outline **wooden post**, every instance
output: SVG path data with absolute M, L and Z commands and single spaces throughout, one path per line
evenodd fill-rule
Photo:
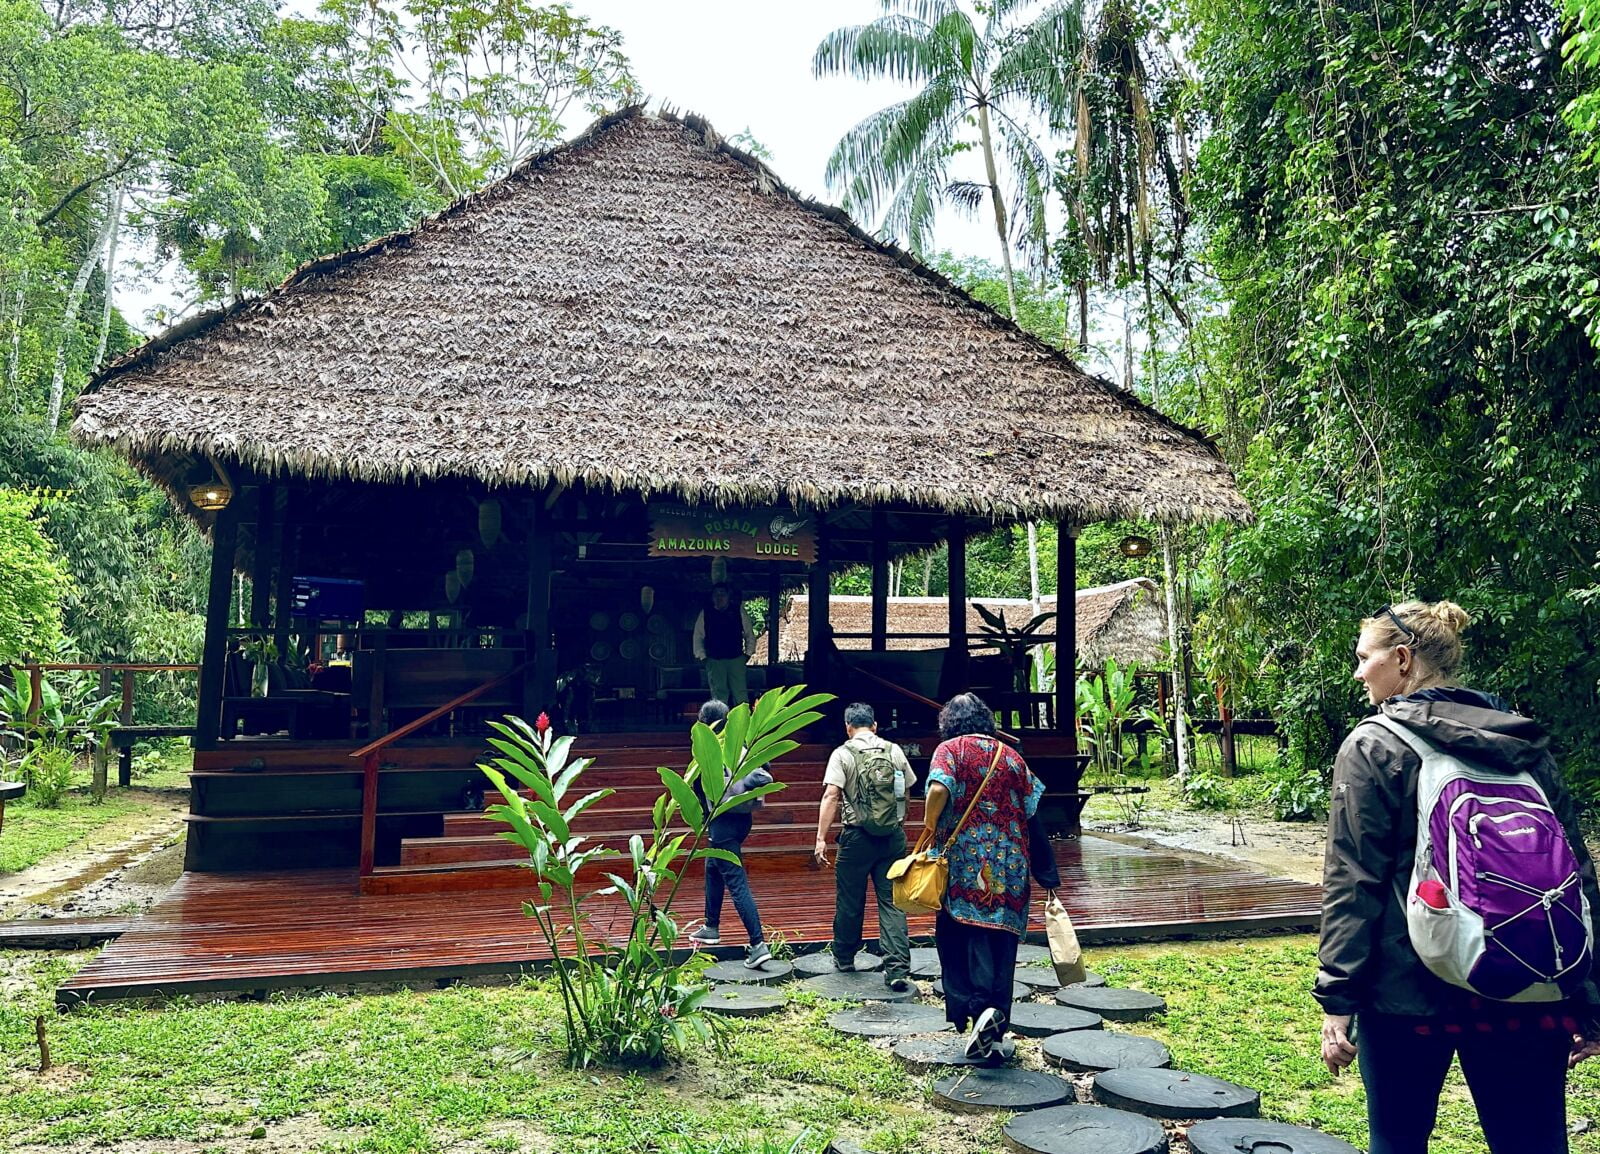
M 371 658 L 370 692 L 368 704 L 368 736 L 372 739 L 382 736 L 387 732 L 384 716 L 384 708 L 387 652 L 389 635 L 387 630 L 376 634 L 370 654 Z
M 949 649 L 944 674 L 942 691 L 947 697 L 967 690 L 969 682 L 969 653 L 968 649 L 966 527 L 963 517 L 952 518 L 947 532 L 949 585 L 948 592 L 948 619 Z
M 30 698 L 27 714 L 27 721 L 30 729 L 37 729 L 41 707 L 42 695 L 43 673 L 39 664 L 35 661 L 30 663 L 27 667 L 29 676 Z
M 833 647 L 830 622 L 831 581 L 828 538 L 824 520 L 819 515 L 817 532 L 816 559 L 809 569 L 807 576 L 808 610 L 807 633 L 807 649 L 805 657 L 805 676 L 808 686 L 814 691 L 822 690 L 831 679 L 831 651 Z
M 531 722 L 541 711 L 548 711 L 554 704 L 556 676 L 554 648 L 551 643 L 550 622 L 553 529 L 546 524 L 550 519 L 541 494 L 527 501 L 528 527 L 527 555 L 528 559 L 526 653 L 524 659 L 532 663 L 523 678 L 523 714 Z
M 769 584 L 769 618 L 767 630 L 768 689 L 775 686 L 776 668 L 781 660 L 781 605 L 784 585 L 782 569 L 775 567 L 770 575 Z
M 359 851 L 359 876 L 366 877 L 373 872 L 375 861 L 375 831 L 378 796 L 379 751 L 373 750 L 363 760 L 362 820 Z
M 1076 652 L 1076 544 L 1079 530 L 1075 524 L 1061 521 L 1058 525 L 1057 572 L 1056 675 L 1056 719 L 1058 730 L 1068 741 L 1070 754 L 1077 755 L 1076 687 L 1077 677 Z
M 110 739 L 110 731 L 98 735 L 92 754 L 92 796 L 95 801 L 103 799 L 107 790 L 108 766 Z M 102 701 L 110 697 L 112 690 L 112 674 L 109 667 L 102 665 L 98 674 L 98 688 L 99 696 Z
M 884 651 L 887 647 L 887 632 L 889 577 L 889 559 L 888 518 L 885 510 L 874 508 L 871 518 L 871 641 L 870 646 L 873 651 Z
M 289 521 L 294 505 L 286 485 L 275 485 L 274 538 L 273 553 L 277 566 L 272 622 L 275 649 L 281 654 L 288 652 L 292 619 L 292 579 L 299 546 L 299 528 L 290 526 Z
M 195 743 L 197 749 L 216 749 L 221 733 L 221 705 L 224 694 L 226 665 L 228 657 L 228 625 L 237 534 L 237 508 L 231 503 L 218 512 L 213 528 L 213 549 L 199 685 Z
M 121 674 L 121 702 L 118 717 L 118 726 L 127 727 L 134 723 L 134 671 L 124 669 Z M 124 789 L 131 785 L 132 747 L 130 743 L 118 750 L 118 785 Z
M 251 560 L 250 578 L 251 582 L 250 621 L 252 627 L 265 633 L 270 623 L 271 587 L 275 555 L 276 536 L 275 523 L 277 485 L 268 483 L 259 486 L 257 491 L 255 537 Z M 279 651 L 278 661 L 284 661 L 288 655 Z

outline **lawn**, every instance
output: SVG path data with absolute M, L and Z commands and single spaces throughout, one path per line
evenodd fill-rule
M 553 1150 L 608 1154 L 645 1150 L 687 1154 L 781 1151 L 804 1132 L 801 1151 L 819 1151 L 837 1133 L 889 1154 L 949 1154 L 998 1149 L 998 1120 L 945 1115 L 927 1106 L 927 1078 L 905 1075 L 881 1048 L 835 1036 L 823 1023 L 829 1006 L 798 996 L 780 1016 L 736 1022 L 726 1056 L 700 1051 L 681 1067 L 651 1074 L 564 1070 L 557 1038 L 558 1004 L 544 982 L 353 996 L 309 993 L 254 1002 L 174 1003 L 160 1007 L 108 1004 L 56 1017 L 50 1009 L 53 984 L 88 955 L 0 955 L 0 1146 L 153 1149 L 233 1150 L 422 1151 Z M 1264 1115 L 1321 1128 L 1364 1144 L 1362 1091 L 1356 1076 L 1332 1079 L 1316 1059 L 1317 1010 L 1306 995 L 1313 964 L 1314 939 L 1297 937 L 1095 950 L 1090 962 L 1114 982 L 1158 991 L 1171 1006 L 1165 1019 L 1140 1028 L 1168 1043 L 1179 1066 L 1251 1084 L 1262 1091 Z M 1458 1079 L 1448 1092 L 1434 1154 L 1465 1154 L 1482 1149 Z M 1600 1062 L 1577 1072 L 1570 1093 L 1574 1117 L 1600 1115 Z M 42 1077 L 34 1073 L 33 1018 L 45 1012 L 56 1070 Z M 1574 1139 L 1575 1154 L 1600 1154 L 1600 1136 L 1588 1132 Z M 1026 1043 L 1024 1059 L 1037 1065 L 1036 1044 Z

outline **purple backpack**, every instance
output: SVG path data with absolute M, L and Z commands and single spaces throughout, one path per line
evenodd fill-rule
M 1406 910 L 1410 941 L 1427 968 L 1442 980 L 1492 999 L 1519 1002 L 1557 1001 L 1573 995 L 1588 973 L 1593 951 L 1592 911 L 1582 890 L 1578 860 L 1544 790 L 1530 773 L 1492 771 L 1440 750 L 1396 720 L 1381 714 L 1371 717 L 1405 742 L 1423 760 L 1418 780 L 1418 839 Z M 1442 909 L 1420 897 L 1418 888 L 1431 881 L 1428 892 L 1447 903 Z

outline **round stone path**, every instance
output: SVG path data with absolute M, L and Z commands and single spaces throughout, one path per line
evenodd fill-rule
M 794 975 L 794 966 L 786 961 L 771 959 L 755 970 L 747 967 L 737 960 L 720 961 L 706 968 L 704 976 L 709 982 L 760 985 L 769 985 L 783 982 Z
M 914 1073 L 924 1073 L 938 1069 L 952 1067 L 974 1067 L 999 1064 L 995 1059 L 968 1059 L 964 1052 L 966 1039 L 963 1035 L 947 1035 L 904 1038 L 893 1043 L 890 1048 L 893 1056 Z
M 1188 1129 L 1188 1141 L 1193 1154 L 1238 1154 L 1242 1150 L 1255 1154 L 1359 1154 L 1357 1148 L 1335 1137 L 1312 1130 L 1282 1123 L 1250 1119 L 1226 1118 L 1199 1122 Z
M 787 1004 L 786 994 L 758 986 L 743 984 L 713 986 L 702 1007 L 708 1012 L 737 1017 L 755 1017 L 778 1012 Z
M 913 947 L 910 954 L 911 975 L 916 978 L 926 980 L 937 978 L 941 975 L 941 963 L 936 949 L 931 947 Z
M 795 959 L 793 966 L 795 972 L 806 977 L 838 973 L 831 950 L 823 950 L 803 955 Z M 863 950 L 856 955 L 854 962 L 857 972 L 868 972 L 881 970 L 884 961 L 881 957 Z
M 1077 983 L 1073 983 L 1063 988 L 1071 989 L 1086 988 L 1101 988 L 1107 985 L 1106 979 L 1101 975 L 1092 971 L 1086 971 L 1086 977 L 1084 981 Z
M 1022 1001 L 1032 996 L 1035 991 L 1028 986 L 1020 982 L 1013 982 L 1012 996 L 1015 1001 Z M 933 983 L 932 992 L 934 996 L 942 998 L 944 994 L 942 979 L 938 979 Z
M 1062 987 L 1058 979 L 1053 966 L 1046 965 L 1019 966 L 1015 972 L 1016 980 L 1041 991 L 1053 992 L 1059 988 L 1073 988 L 1104 987 L 1106 983 L 1104 977 L 1091 971 L 1083 982 L 1066 987 Z
M 1017 961 L 1017 966 L 1034 965 L 1052 966 L 1052 961 L 1048 947 L 1034 944 L 1023 943 L 1018 946 Z
M 1072 1102 L 1076 1096 L 1073 1085 L 1063 1078 L 1039 1072 L 1003 1066 L 965 1069 L 947 1076 L 934 1084 L 933 1097 L 937 1104 L 956 1112 L 977 1113 L 993 1111 L 1016 1112 L 1042 1109 Z
M 1071 1104 L 1019 1114 L 1004 1126 L 1002 1134 L 1006 1147 L 1024 1154 L 1168 1154 L 1169 1142 L 1160 1124 L 1142 1116 L 1101 1106 Z
M 1091 1094 L 1100 1103 L 1158 1118 L 1173 1119 L 1195 1119 L 1225 1117 L 1255 1118 L 1259 1110 L 1260 1096 L 1256 1091 L 1213 1077 L 1180 1071 L 1159 1069 L 1115 1069 L 1096 1074 Z
M 951 1028 L 942 1011 L 935 1007 L 904 1003 L 868 1002 L 836 1012 L 828 1017 L 828 1025 L 844 1034 L 874 1037 L 900 1037 L 946 1031 Z
M 1025 1002 L 1013 1005 L 1010 1023 L 1011 1032 L 1026 1037 L 1041 1038 L 1064 1032 L 1084 1030 L 1098 1030 L 1102 1028 L 1102 1017 L 1096 1013 L 1067 1007 L 1058 1004 Z
M 908 983 L 908 988 L 902 992 L 891 991 L 887 986 L 881 973 L 869 972 L 830 972 L 807 978 L 799 983 L 799 987 L 813 992 L 824 998 L 846 1001 L 908 1002 L 914 1000 L 918 992 L 913 984 Z
M 1099 1030 L 1069 1032 L 1051 1036 L 1044 1041 L 1042 1051 L 1047 1062 L 1072 1072 L 1093 1073 L 1112 1069 L 1135 1068 L 1164 1068 L 1170 1066 L 1172 1056 L 1165 1046 L 1152 1038 Z
M 1058 990 L 1054 998 L 1060 1005 L 1094 1012 L 1111 1021 L 1136 1021 L 1167 1010 L 1163 999 L 1143 991 L 1108 987 L 1071 987 Z

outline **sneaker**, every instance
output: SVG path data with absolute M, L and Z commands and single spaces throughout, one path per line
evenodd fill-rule
M 1004 1030 L 998 1011 L 991 1007 L 984 1010 L 975 1023 L 964 1048 L 964 1056 L 971 1060 L 980 1060 L 987 1059 L 1003 1036 Z
M 720 944 L 720 935 L 718 927 L 703 925 L 688 935 L 689 940 L 699 945 L 708 946 L 714 946 Z
M 836 956 L 834 959 L 837 972 L 850 973 L 856 972 L 857 968 L 852 957 L 850 961 L 840 961 Z
M 885 975 L 884 981 L 887 988 L 891 991 L 897 993 L 906 992 L 912 987 L 907 977 L 897 975 L 895 976 Z
M 989 1064 L 998 1066 L 1010 1061 L 1015 1057 L 1015 1040 L 1008 1036 L 1000 1039 L 992 1049 L 986 1060 Z
M 771 959 L 772 955 L 770 948 L 765 942 L 759 942 L 750 946 L 747 951 L 747 955 L 743 963 L 746 968 L 753 969 L 760 969 L 765 962 Z

